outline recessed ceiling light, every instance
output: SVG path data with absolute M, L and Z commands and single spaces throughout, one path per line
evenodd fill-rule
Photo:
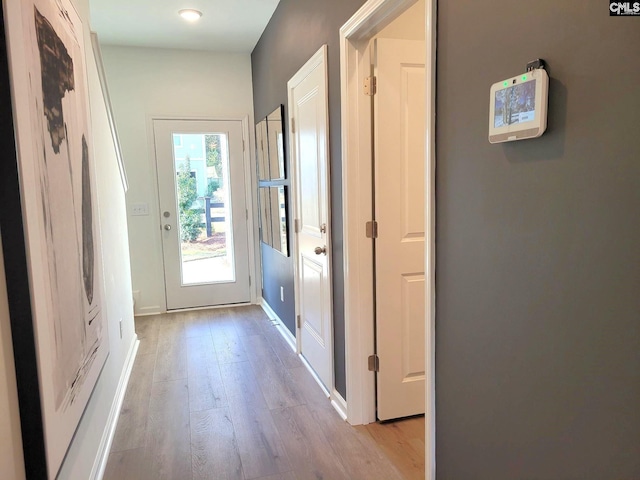
M 202 12 L 199 11 L 194 9 L 183 9 L 178 12 L 181 17 L 186 20 L 192 22 L 199 20 L 202 16 Z

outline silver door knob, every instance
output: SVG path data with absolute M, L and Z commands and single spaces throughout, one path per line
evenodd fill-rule
M 327 253 L 326 246 L 322 247 L 316 247 L 314 250 L 315 254 L 318 255 L 324 254 L 325 256 Z
M 164 228 L 166 231 L 170 231 L 172 228 L 170 224 L 166 224 L 165 223 Z

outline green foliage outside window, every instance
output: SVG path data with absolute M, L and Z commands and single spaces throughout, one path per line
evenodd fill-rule
M 201 219 L 200 209 L 192 207 L 197 199 L 197 189 L 196 178 L 191 176 L 190 158 L 187 156 L 184 161 L 180 166 L 177 176 L 178 192 L 178 199 L 180 226 L 180 232 L 181 240 L 185 242 L 192 242 L 196 240 L 203 230 Z
M 206 163 L 207 167 L 214 167 L 218 177 L 222 178 L 222 165 L 221 161 L 222 159 L 220 139 L 220 135 L 205 135 L 206 157 Z

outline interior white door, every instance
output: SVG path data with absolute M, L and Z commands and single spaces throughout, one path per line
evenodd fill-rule
M 424 224 L 425 210 L 424 168 L 425 148 L 425 43 L 420 41 L 376 39 L 374 68 L 377 79 L 377 92 L 374 98 L 375 188 L 375 217 L 378 224 L 378 235 L 375 246 L 376 274 L 376 346 L 379 359 L 379 371 L 377 375 L 377 397 L 378 419 L 385 420 L 424 413 L 425 403 L 425 272 L 425 228 Z
M 299 334 L 301 355 L 306 359 L 326 388 L 330 390 L 333 384 L 332 305 L 330 266 L 329 197 L 327 72 L 326 67 L 326 46 L 323 46 L 288 83 L 290 124 L 294 126 L 290 134 L 294 183 L 294 211 L 297 227 L 295 238 L 297 312 L 299 316 Z
M 250 292 L 248 245 L 248 216 L 246 206 L 242 121 L 174 120 L 153 120 L 154 129 L 165 278 L 167 310 L 249 302 Z

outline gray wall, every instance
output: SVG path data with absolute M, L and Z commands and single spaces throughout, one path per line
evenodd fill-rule
M 524 3 L 510 0 L 452 0 L 439 2 L 438 26 L 437 123 L 437 307 L 436 331 L 437 465 L 440 480 L 563 479 L 640 479 L 640 134 L 640 18 L 609 18 L 607 2 L 595 0 L 540 0 Z M 549 129 L 542 138 L 492 146 L 487 141 L 490 84 L 522 72 L 527 61 L 540 57 L 548 61 L 550 74 Z
M 287 118 L 287 82 L 324 43 L 328 44 L 330 148 L 332 236 L 332 262 L 333 274 L 335 375 L 336 389 L 346 397 L 343 256 L 341 172 L 339 33 L 340 28 L 366 0 L 281 0 L 280 4 L 252 54 L 252 62 L 254 93 L 254 115 L 256 119 L 263 118 L 280 104 L 285 104 L 285 118 Z M 286 258 L 267 246 L 262 245 L 263 285 L 263 296 L 290 329 L 294 332 L 293 277 L 293 265 L 291 257 Z M 280 285 L 285 287 L 285 303 L 280 302 Z M 287 173 L 290 170 L 287 157 Z M 290 229 L 293 222 L 290 215 Z M 284 184 L 291 185 L 288 179 Z

